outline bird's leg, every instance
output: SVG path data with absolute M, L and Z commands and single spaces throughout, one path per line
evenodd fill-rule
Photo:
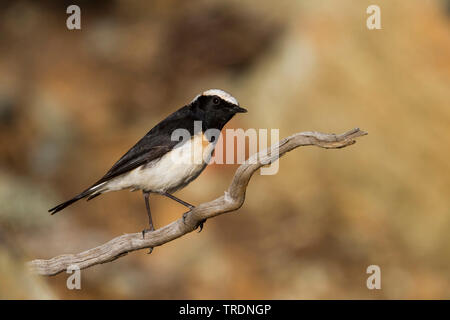
M 145 234 L 146 232 L 150 232 L 155 230 L 153 224 L 152 219 L 149 202 L 149 197 L 150 193 L 145 191 L 143 191 L 144 198 L 149 221 L 149 229 L 145 229 L 142 231 L 143 239 L 145 239 Z M 148 253 L 149 254 L 154 250 L 151 247 Z
M 166 192 L 162 192 L 161 194 L 173 200 L 174 200 L 190 209 L 191 210 L 195 208 L 194 206 L 176 197 L 171 194 Z

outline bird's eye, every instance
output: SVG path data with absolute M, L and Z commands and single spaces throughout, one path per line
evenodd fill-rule
M 220 102 L 219 98 L 215 97 L 213 100 L 213 103 L 216 105 L 218 105 Z

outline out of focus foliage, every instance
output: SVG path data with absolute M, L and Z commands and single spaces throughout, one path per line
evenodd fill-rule
M 382 30 L 366 29 L 366 8 L 374 1 L 177 1 L 157 0 L 153 1 L 78 1 L 82 14 L 82 30 L 70 32 L 65 26 L 69 1 L 1 1 L 0 16 L 0 298 L 432 298 L 450 297 L 450 167 L 449 163 L 450 125 L 450 34 L 448 8 L 446 1 L 377 1 L 381 8 Z M 281 160 L 277 176 L 255 176 L 249 186 L 245 205 L 238 211 L 208 221 L 202 234 L 192 234 L 154 250 L 150 256 L 140 251 L 119 260 L 82 271 L 82 291 L 69 291 L 66 287 L 67 273 L 49 278 L 31 277 L 24 269 L 24 261 L 88 249 L 123 233 L 140 231 L 146 224 L 145 205 L 139 193 L 118 192 L 107 194 L 88 203 L 80 202 L 51 218 L 46 210 L 80 191 L 102 175 L 138 139 L 164 117 L 192 99 L 200 91 L 217 87 L 231 92 L 250 112 L 231 121 L 228 128 L 280 128 L 281 137 L 300 131 L 342 132 L 358 125 L 370 134 L 352 147 L 341 150 L 299 149 Z M 223 194 L 237 166 L 213 165 L 177 196 L 192 203 L 201 203 Z M 157 228 L 180 217 L 185 208 L 170 200 L 154 196 L 150 199 Z M 381 266 L 383 290 L 366 289 L 366 267 L 373 264 Z

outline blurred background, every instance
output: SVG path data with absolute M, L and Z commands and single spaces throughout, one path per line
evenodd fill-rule
M 450 103 L 450 6 L 448 1 L 364 1 L 273 1 L 261 0 L 167 1 L 0 1 L 0 298 L 110 299 L 323 299 L 373 299 L 450 298 Z M 248 186 L 246 201 L 239 211 L 208 220 L 202 233 L 193 233 L 155 249 L 151 255 L 142 250 L 107 264 L 99 265 L 82 271 L 81 290 L 66 289 L 67 273 L 51 277 L 30 276 L 24 268 L 25 261 L 86 250 L 124 233 L 140 232 L 148 223 L 141 193 L 111 192 L 88 203 L 81 201 L 52 217 L 46 210 L 80 192 L 104 174 L 119 157 L 160 120 L 208 88 L 220 88 L 232 93 L 250 112 L 233 119 L 226 128 L 280 128 L 280 138 L 302 131 L 343 132 L 358 126 L 370 133 L 355 145 L 341 150 L 326 150 L 313 147 L 300 148 L 281 159 L 279 173 L 272 176 L 255 175 Z M 175 195 L 196 205 L 222 195 L 231 181 L 236 165 L 211 165 L 197 180 Z M 185 210 L 179 203 L 154 195 L 150 200 L 156 228 L 178 219 Z M 81 30 L 66 29 L 66 7 L 73 3 L 81 7 Z M 382 290 L 368 290 L 366 268 L 373 263 L 381 268 Z M 368 30 L 366 8 L 372 4 L 380 5 L 382 30 Z

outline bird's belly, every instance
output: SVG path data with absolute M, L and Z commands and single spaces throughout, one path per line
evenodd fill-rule
M 203 145 L 198 146 L 199 138 L 195 137 L 192 140 L 169 152 L 161 158 L 139 167 L 127 173 L 113 179 L 107 183 L 105 191 L 112 191 L 126 189 L 140 189 L 153 192 L 173 192 L 185 186 L 199 175 L 205 168 L 207 164 L 206 161 L 214 148 L 214 144 Z M 200 144 L 202 141 L 200 136 L 200 138 Z
M 142 169 L 143 174 L 142 176 L 143 180 L 141 189 L 156 192 L 173 192 L 182 188 L 197 177 L 203 171 L 206 166 L 205 162 L 197 163 L 174 163 L 166 159 L 161 159 L 156 165 L 151 167 Z

